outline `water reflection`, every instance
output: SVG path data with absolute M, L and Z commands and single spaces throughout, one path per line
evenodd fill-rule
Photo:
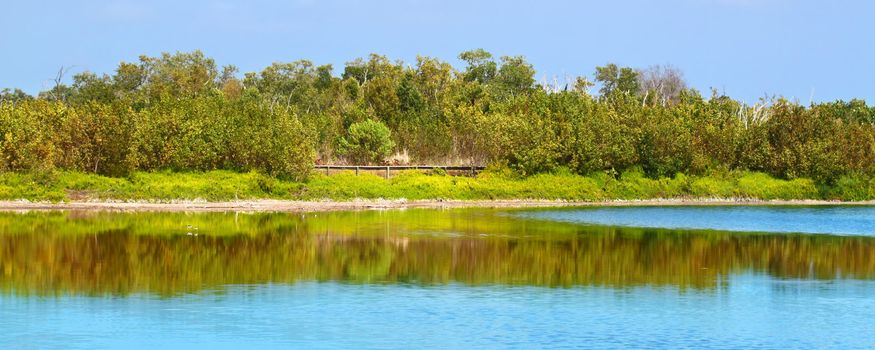
M 99 213 L 61 212 L 0 213 L 0 287 L 5 293 L 48 295 L 68 294 L 121 295 L 144 292 L 168 296 L 237 284 L 290 283 L 301 281 L 334 281 L 356 283 L 464 284 L 469 285 L 499 284 L 562 287 L 586 285 L 619 288 L 642 286 L 665 286 L 706 290 L 724 287 L 728 276 L 751 272 L 767 274 L 775 278 L 827 280 L 841 278 L 872 279 L 875 275 L 875 239 L 868 237 L 847 237 L 816 235 L 756 234 L 582 226 L 568 223 L 540 221 L 502 214 L 496 210 L 467 209 L 302 214 L 176 213 Z M 186 234 L 196 227 L 199 236 Z

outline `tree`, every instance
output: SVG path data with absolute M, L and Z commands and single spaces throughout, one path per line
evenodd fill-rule
M 140 70 L 145 76 L 144 86 L 151 98 L 159 98 L 163 95 L 178 97 L 183 96 L 196 96 L 217 87 L 219 72 L 214 60 L 205 56 L 200 50 L 188 53 L 178 52 L 174 54 L 164 53 L 159 57 L 140 56 Z
M 147 81 L 147 74 L 144 67 L 138 64 L 122 62 L 118 67 L 115 74 L 112 78 L 115 91 L 119 94 L 123 95 L 137 91 Z
M 397 126 L 396 120 L 400 111 L 400 101 L 397 92 L 397 88 L 395 83 L 387 77 L 377 77 L 370 81 L 365 87 L 364 96 L 368 107 L 372 110 L 373 114 L 378 116 L 383 120 L 394 126 Z
M 441 61 L 435 58 L 420 56 L 418 55 L 415 74 L 415 82 L 423 96 L 432 103 L 437 103 L 440 97 L 450 88 L 453 81 L 453 75 L 454 69 L 449 63 Z
M 652 103 L 664 105 L 678 102 L 681 92 L 686 89 L 686 83 L 683 77 L 683 73 L 675 67 L 670 65 L 663 66 L 659 65 L 652 65 L 644 69 L 640 69 L 636 71 L 640 85 L 639 88 L 639 96 L 644 96 L 645 103 L 652 101 Z
M 369 119 L 364 121 L 351 124 L 348 130 L 348 135 L 340 140 L 339 153 L 347 158 L 348 160 L 357 164 L 365 164 L 382 163 L 386 157 L 390 155 L 394 147 L 394 143 L 391 139 L 391 133 L 389 129 L 386 125 L 379 121 Z
M 387 77 L 394 80 L 401 71 L 401 64 L 392 64 L 386 56 L 371 53 L 367 62 L 363 58 L 358 58 L 346 64 L 342 77 L 343 79 L 352 78 L 356 79 L 361 84 L 365 85 L 368 81 L 378 77 Z
M 275 96 L 284 98 L 295 98 L 292 102 L 298 102 L 302 96 L 306 95 L 306 91 L 311 88 L 316 79 L 316 73 L 312 62 L 307 60 L 299 60 L 294 62 L 284 63 L 275 62 L 260 72 L 257 76 L 253 75 L 249 75 L 245 81 L 245 85 L 257 88 L 260 93 L 270 96 Z
M 321 65 L 316 68 L 316 78 L 315 87 L 321 90 L 327 89 L 337 80 L 332 75 L 333 66 L 330 63 L 325 65 Z
M 604 66 L 596 67 L 596 71 L 595 80 L 603 85 L 600 90 L 601 96 L 610 96 L 615 93 L 619 93 L 627 95 L 635 95 L 640 89 L 638 81 L 638 74 L 634 69 L 627 67 L 620 68 L 615 64 L 611 63 Z
M 32 100 L 33 97 L 20 89 L 16 88 L 16 89 L 3 88 L 5 89 L 0 90 L 0 103 L 5 102 L 12 102 Z
M 504 95 L 514 96 L 520 94 L 528 92 L 533 88 L 535 71 L 533 67 L 521 56 L 501 56 L 502 64 L 494 80 L 496 88 Z
M 588 96 L 590 95 L 589 90 L 595 84 L 590 81 L 584 76 L 578 76 L 575 80 L 575 82 L 573 87 L 573 91 L 578 93 L 582 95 Z
M 83 103 L 93 101 L 108 103 L 113 101 L 115 97 L 115 88 L 111 77 L 105 74 L 100 76 L 91 72 L 85 72 L 74 75 L 72 87 L 69 98 L 73 102 L 79 102 Z
M 401 113 L 414 112 L 420 112 L 424 107 L 424 103 L 422 95 L 416 88 L 413 82 L 414 78 L 413 73 L 406 73 L 396 89 L 396 94 L 399 100 L 399 105 Z
M 467 66 L 462 76 L 465 81 L 472 82 L 477 82 L 483 84 L 487 84 L 496 76 L 497 68 L 497 64 L 492 58 L 492 54 L 480 48 L 477 49 L 463 52 L 457 57 L 467 63 Z
M 224 96 L 230 99 L 237 99 L 242 95 L 243 83 L 236 77 L 239 72 L 237 67 L 233 65 L 228 65 L 223 67 L 222 73 L 219 79 L 219 86 Z
M 53 84 L 51 89 L 39 93 L 38 98 L 51 101 L 67 102 L 67 98 L 73 93 L 73 89 L 69 86 L 63 83 L 65 75 L 69 73 L 69 71 L 72 67 L 61 66 L 52 81 Z

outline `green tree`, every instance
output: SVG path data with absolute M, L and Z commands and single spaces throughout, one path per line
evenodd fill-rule
M 533 89 L 535 80 L 534 81 L 535 69 L 521 56 L 501 56 L 502 63 L 495 80 L 495 86 L 502 96 L 513 96 L 529 92 Z
M 151 98 L 160 98 L 164 96 L 172 96 L 177 98 L 183 96 L 196 96 L 216 88 L 220 73 L 214 60 L 204 55 L 200 50 L 191 52 L 163 53 L 158 57 L 140 56 L 141 71 L 145 73 L 145 88 Z
M 104 74 L 100 76 L 91 72 L 85 72 L 74 75 L 73 79 L 72 90 L 70 93 L 69 100 L 75 103 L 100 102 L 107 103 L 112 102 L 115 98 L 115 87 L 110 76 Z
M 5 88 L 0 91 L 0 101 L 9 102 L 25 101 L 34 99 L 33 97 L 22 90 L 17 88 L 15 89 Z
M 638 78 L 638 74 L 633 68 L 627 67 L 620 68 L 615 64 L 611 63 L 604 66 L 596 67 L 595 80 L 602 84 L 600 92 L 603 96 L 610 96 L 616 93 L 628 95 L 635 95 L 640 89 Z
M 367 164 L 382 163 L 386 157 L 390 155 L 394 147 L 394 143 L 391 138 L 391 133 L 388 127 L 379 121 L 369 119 L 361 122 L 353 123 L 348 129 L 347 136 L 341 139 L 339 143 L 340 154 L 348 158 L 348 160 L 357 164 Z
M 498 67 L 496 62 L 492 58 L 492 54 L 480 48 L 477 49 L 463 52 L 457 58 L 466 62 L 467 66 L 462 76 L 465 81 L 476 82 L 483 84 L 487 84 L 496 76 Z

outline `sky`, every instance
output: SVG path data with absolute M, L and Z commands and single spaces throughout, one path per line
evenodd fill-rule
M 360 1 L 351 0 L 227 1 L 193 0 L 33 1 L 4 1 L 0 9 L 0 87 L 18 87 L 32 94 L 47 88 L 60 67 L 71 67 L 71 75 L 85 70 L 111 74 L 120 61 L 136 61 L 139 56 L 199 49 L 222 65 L 235 64 L 243 72 L 258 71 L 272 63 L 308 59 L 318 64 L 332 63 L 339 73 L 345 62 L 375 52 L 410 63 L 419 55 L 436 57 L 462 68 L 458 53 L 481 47 L 497 56 L 522 55 L 536 67 L 538 81 L 560 81 L 579 75 L 592 77 L 595 67 L 608 63 L 641 68 L 656 64 L 670 64 L 682 70 L 689 85 L 708 96 L 712 88 L 751 103 L 765 96 L 781 95 L 803 103 L 858 98 L 875 101 L 875 0 L 618 0 L 614 1 L 418 0 Z

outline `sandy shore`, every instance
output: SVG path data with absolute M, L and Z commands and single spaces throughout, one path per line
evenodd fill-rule
M 73 202 L 59 203 L 16 201 L 0 201 L 0 210 L 8 211 L 29 210 L 94 210 L 117 211 L 173 211 L 196 212 L 247 211 L 262 212 L 298 212 L 421 208 L 433 208 L 438 209 L 472 207 L 495 208 L 528 208 L 584 206 L 676 206 L 680 205 L 703 206 L 732 205 L 791 205 L 808 206 L 831 205 L 875 205 L 875 201 L 850 202 L 815 200 L 773 200 L 769 201 L 741 199 L 653 199 L 651 200 L 623 200 L 592 202 L 587 202 L 552 200 L 482 200 L 472 201 L 450 200 L 419 200 L 415 201 L 397 200 L 312 201 L 259 200 L 222 202 L 187 201 L 174 201 L 157 203 L 149 202 Z

